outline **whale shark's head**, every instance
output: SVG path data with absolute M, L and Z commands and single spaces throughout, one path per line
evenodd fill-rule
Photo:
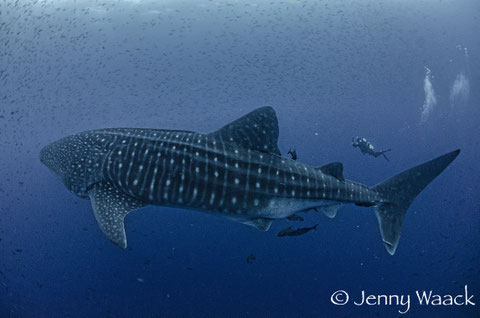
M 98 152 L 88 136 L 80 134 L 69 136 L 49 144 L 42 148 L 40 152 L 40 161 L 44 164 L 61 179 L 64 184 L 71 192 L 80 197 L 88 197 L 88 187 L 97 179 L 96 176 L 101 168 L 101 162 L 97 159 Z
M 70 159 L 68 157 L 67 146 L 66 148 L 67 143 L 63 142 L 63 139 L 58 141 L 51 143 L 41 149 L 40 154 L 40 161 L 44 164 L 53 172 L 58 176 L 63 179 L 69 173 Z

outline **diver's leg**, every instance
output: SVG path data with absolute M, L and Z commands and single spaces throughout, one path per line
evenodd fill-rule
M 383 150 L 380 152 L 381 156 L 382 154 L 384 158 L 388 161 L 390 160 L 388 158 L 385 154 L 385 153 L 390 151 L 393 149 L 386 149 L 388 150 Z

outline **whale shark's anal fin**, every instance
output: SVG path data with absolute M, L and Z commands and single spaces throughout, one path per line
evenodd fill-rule
M 108 182 L 103 181 L 93 185 L 89 191 L 89 195 L 96 220 L 104 234 L 116 245 L 122 248 L 127 248 L 127 241 L 124 226 L 124 217 L 131 212 L 148 205 L 117 190 Z
M 342 205 L 343 204 L 335 204 L 337 205 L 322 206 L 317 208 L 321 211 L 329 218 L 335 218 L 335 215 L 336 217 L 338 211 Z

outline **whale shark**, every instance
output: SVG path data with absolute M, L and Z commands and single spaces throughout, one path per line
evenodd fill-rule
M 273 221 L 286 218 L 298 212 L 314 209 L 322 210 L 327 217 L 334 218 L 341 205 L 348 204 L 374 208 L 384 246 L 391 255 L 395 253 L 400 238 L 402 222 L 409 207 L 418 194 L 458 156 L 460 150 L 453 151 L 410 169 L 374 186 L 369 186 L 343 178 L 343 164 L 336 162 L 317 167 L 283 157 L 277 145 L 279 133 L 278 121 L 274 109 L 270 107 L 261 107 L 213 132 L 203 133 L 181 130 L 130 128 L 113 128 L 92 130 L 65 137 L 42 148 L 40 152 L 40 160 L 61 179 L 66 188 L 78 197 L 89 199 L 98 225 L 109 240 L 119 247 L 127 248 L 127 240 L 123 221 L 127 214 L 148 205 L 154 205 L 197 210 L 223 217 L 267 232 Z

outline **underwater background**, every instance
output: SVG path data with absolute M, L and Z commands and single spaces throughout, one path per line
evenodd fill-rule
M 480 4 L 479 0 L 303 1 L 290 0 L 90 1 L 54 1 L 0 0 L 0 317 L 396 317 L 407 308 L 397 305 L 356 306 L 362 291 L 372 295 L 412 295 L 412 306 L 404 316 L 421 317 L 480 317 L 480 147 L 480 59 Z M 39 150 L 48 143 L 65 136 L 92 129 L 114 127 L 138 127 L 212 131 L 265 104 L 276 109 L 280 127 L 279 147 L 283 154 L 295 147 L 301 162 L 319 166 L 334 161 L 343 162 L 345 178 L 372 185 L 441 154 L 461 148 L 461 155 L 417 197 L 406 215 L 397 252 L 392 257 L 384 249 L 373 209 L 345 205 L 333 220 L 313 211 L 306 214 L 303 224 L 277 220 L 267 232 L 196 211 L 148 206 L 125 217 L 129 248 L 123 251 L 107 240 L 96 223 L 89 201 L 75 197 L 39 160 Z M 416 290 L 451 296 L 464 293 L 466 284 L 476 306 L 422 306 L 414 299 Z M 388 161 L 363 155 L 351 145 L 351 137 L 364 136 L 379 149 L 392 148 Z M 298 237 L 279 238 L 275 234 L 289 226 L 312 226 L 318 223 L 318 230 Z M 347 290 L 352 300 L 345 306 L 332 305 L 331 296 L 336 290 Z M 252 263 L 245 261 L 250 254 L 256 255 Z

